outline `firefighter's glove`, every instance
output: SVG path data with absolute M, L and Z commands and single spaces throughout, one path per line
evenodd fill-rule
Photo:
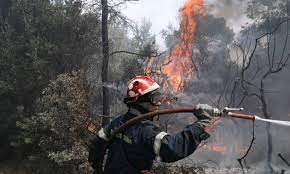
M 197 118 L 197 123 L 204 128 L 205 127 L 209 125 L 213 117 L 216 116 L 216 109 L 210 106 L 211 105 L 203 104 L 199 104 L 195 106 L 195 109 L 194 114 Z

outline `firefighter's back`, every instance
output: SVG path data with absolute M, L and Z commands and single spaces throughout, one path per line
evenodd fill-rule
M 133 126 L 128 128 L 121 133 L 117 134 L 114 138 L 113 142 L 109 146 L 109 150 L 107 160 L 106 159 L 105 172 L 107 174 L 111 174 L 115 173 L 126 174 L 131 173 L 129 174 L 139 173 L 143 170 L 150 170 L 152 166 L 153 161 L 155 157 L 154 151 L 152 146 L 150 146 L 148 142 L 153 142 L 156 135 L 160 132 L 156 126 L 149 121 L 143 121 Z M 128 112 L 125 114 L 118 117 L 112 121 L 104 128 L 106 133 L 111 133 L 117 128 L 131 118 L 136 116 Z

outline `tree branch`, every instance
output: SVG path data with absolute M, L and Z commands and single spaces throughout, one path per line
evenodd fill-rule
M 252 124 L 253 122 L 252 131 L 252 138 L 249 146 L 246 152 L 242 157 L 237 159 L 237 160 L 239 163 L 243 171 L 243 174 L 245 174 L 244 167 L 242 163 L 242 160 L 246 160 L 245 159 L 249 153 L 251 148 L 252 148 L 252 146 L 256 138 L 255 137 L 255 126 L 254 122 L 255 124 L 254 120 L 253 120 Z
M 279 152 L 278 157 L 280 157 L 285 164 L 289 167 L 290 167 L 290 164 Z
M 146 56 L 151 57 L 158 57 L 164 54 L 165 53 L 167 53 L 165 51 L 160 53 L 156 53 L 152 55 L 149 55 L 138 53 L 133 52 L 122 50 L 118 51 L 117 51 L 110 53 L 110 56 L 117 54 L 124 53 L 138 56 L 143 57 L 148 57 Z

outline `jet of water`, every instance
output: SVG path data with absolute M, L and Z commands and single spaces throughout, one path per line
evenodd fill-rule
M 258 120 L 271 123 L 282 125 L 286 126 L 290 126 L 290 121 L 282 121 L 278 120 L 266 119 L 260 118 L 262 117 L 255 116 L 255 120 Z

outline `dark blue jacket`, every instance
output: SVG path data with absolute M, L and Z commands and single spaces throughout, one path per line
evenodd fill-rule
M 128 128 L 124 131 L 116 136 L 108 148 L 109 149 L 104 171 L 105 174 L 137 174 L 144 170 L 150 170 L 154 159 L 158 159 L 164 162 L 172 162 L 177 161 L 188 156 L 194 152 L 201 141 L 209 137 L 209 136 L 199 124 L 194 123 L 184 128 L 181 132 L 174 134 L 168 134 L 162 131 L 150 121 L 146 120 L 136 124 Z M 128 120 L 136 116 L 128 111 L 127 113 L 116 118 L 100 130 L 97 137 L 96 135 L 91 141 L 89 159 L 89 161 L 93 163 L 101 158 L 99 151 L 104 145 L 107 139 L 112 133 L 116 129 L 126 122 Z

